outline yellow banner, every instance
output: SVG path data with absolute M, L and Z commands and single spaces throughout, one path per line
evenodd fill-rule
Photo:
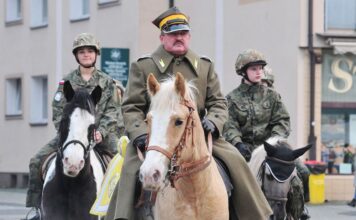
M 104 216 L 106 215 L 110 200 L 116 185 L 120 179 L 121 171 L 123 164 L 124 159 L 126 152 L 126 148 L 129 141 L 128 136 L 124 136 L 120 138 L 118 145 L 118 152 L 122 152 L 117 154 L 116 154 L 109 164 L 104 177 L 101 189 L 90 211 L 90 214 L 100 216 Z

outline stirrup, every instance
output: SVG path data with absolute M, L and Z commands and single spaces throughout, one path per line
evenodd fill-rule
M 41 213 L 39 209 L 40 208 L 32 207 L 28 213 L 27 214 L 25 219 L 23 220 L 41 220 L 42 218 Z

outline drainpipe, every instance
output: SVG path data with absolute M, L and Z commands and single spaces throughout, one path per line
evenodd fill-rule
M 314 146 L 310 149 L 309 156 L 311 160 L 315 160 L 316 158 L 316 146 L 315 125 L 315 67 L 316 59 L 315 53 L 313 47 L 313 0 L 309 0 L 308 3 L 308 49 L 310 60 L 310 114 L 309 129 L 309 133 L 308 142 Z
M 169 8 L 174 7 L 174 0 L 169 0 Z

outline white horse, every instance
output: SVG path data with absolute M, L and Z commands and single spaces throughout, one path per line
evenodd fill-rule
M 146 157 L 140 169 L 140 179 L 145 189 L 154 191 L 158 191 L 154 214 L 155 220 L 180 220 L 184 219 L 195 220 L 203 220 L 207 219 L 214 220 L 226 220 L 229 218 L 227 193 L 222 179 L 219 173 L 211 154 L 211 142 L 207 148 L 204 133 L 192 94 L 191 88 L 185 81 L 181 74 L 177 72 L 176 77 L 159 84 L 153 74 L 148 75 L 147 85 L 151 100 L 150 110 L 147 116 L 147 121 L 149 129 L 149 138 Z
M 44 220 L 93 220 L 99 217 L 89 214 L 90 209 L 95 200 L 100 188 L 104 173 L 103 169 L 98 159 L 93 150 L 94 144 L 93 138 L 95 129 L 95 106 L 101 98 L 101 89 L 98 85 L 90 95 L 85 89 L 73 90 L 68 80 L 64 85 L 64 93 L 67 103 L 64 109 L 62 119 L 60 123 L 58 151 L 54 159 L 49 162 L 49 168 L 45 177 L 41 205 L 41 212 Z
M 311 144 L 299 149 L 293 150 L 286 140 L 280 137 L 272 137 L 263 144 L 255 149 L 252 154 L 251 159 L 248 164 L 253 174 L 256 178 L 264 193 L 266 198 L 270 205 L 273 211 L 273 214 L 270 219 L 273 220 L 286 220 L 299 219 L 304 207 L 295 207 L 295 204 L 291 204 L 293 200 L 299 199 L 304 200 L 304 198 L 294 198 L 290 196 L 293 195 L 292 181 L 298 181 L 301 186 L 301 181 L 297 175 L 296 164 L 296 160 L 313 146 Z M 297 204 L 302 204 L 305 202 L 300 200 Z

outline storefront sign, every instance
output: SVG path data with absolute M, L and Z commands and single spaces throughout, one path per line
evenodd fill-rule
M 356 81 L 356 55 L 335 55 L 331 53 L 325 53 L 323 59 L 323 96 L 323 101 L 344 102 L 355 102 L 356 90 L 356 86 L 354 85 Z
M 113 78 L 118 80 L 122 82 L 124 86 L 126 86 L 128 78 L 129 70 L 129 49 L 125 48 L 102 48 L 101 51 L 101 70 L 108 74 L 109 75 Z

